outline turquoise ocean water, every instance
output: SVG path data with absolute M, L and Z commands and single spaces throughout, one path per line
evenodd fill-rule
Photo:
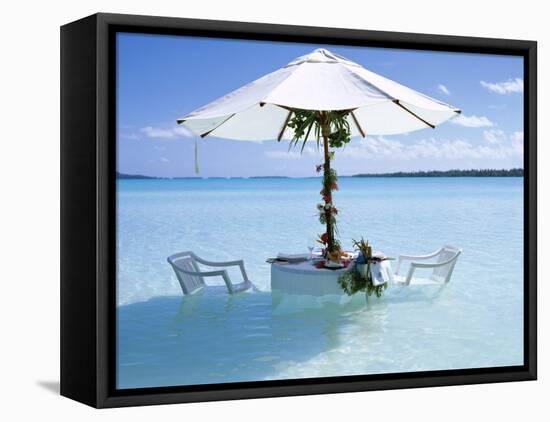
M 322 231 L 315 212 L 320 190 L 320 179 L 238 179 L 118 180 L 117 186 L 117 388 L 130 388 L 415 371 L 519 365 L 523 363 L 523 178 L 341 178 L 333 200 L 340 211 L 338 222 L 342 244 L 349 250 L 352 238 L 366 237 L 378 249 L 390 256 L 428 253 L 447 243 L 464 248 L 449 285 L 442 289 L 428 286 L 388 289 L 383 298 L 366 301 L 364 295 L 358 295 L 347 305 L 311 306 L 310 302 L 296 302 L 282 310 L 273 304 L 270 289 L 270 268 L 265 259 L 279 252 L 307 252 L 307 239 Z M 210 260 L 244 259 L 249 276 L 259 290 L 230 297 L 221 283 L 191 297 L 183 297 L 176 279 L 166 260 L 169 255 L 189 249 Z

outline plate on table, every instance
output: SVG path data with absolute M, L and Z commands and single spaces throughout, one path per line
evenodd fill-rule
M 277 261 L 285 261 L 289 263 L 297 263 L 307 261 L 307 260 L 309 256 L 308 254 L 284 254 L 280 253 L 277 257 Z

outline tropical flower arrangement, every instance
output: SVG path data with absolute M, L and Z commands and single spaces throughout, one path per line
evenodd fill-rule
M 375 286 L 373 282 L 370 270 L 370 265 L 374 262 L 378 262 L 386 258 L 372 257 L 372 248 L 367 241 L 362 238 L 360 241 L 353 240 L 354 247 L 359 250 L 359 255 L 355 261 L 354 266 L 339 276 L 338 281 L 339 284 L 346 294 L 352 295 L 360 291 L 365 291 L 368 297 L 374 294 L 378 297 L 381 297 L 383 293 L 387 288 L 387 283 Z
M 314 265 L 318 268 L 324 268 L 326 263 L 325 261 L 328 260 L 339 263 L 343 267 L 347 267 L 351 260 L 349 254 L 343 251 L 338 242 L 338 250 L 335 252 L 328 252 L 328 233 L 324 233 L 318 236 L 317 242 L 322 245 L 322 256 L 325 258 Z

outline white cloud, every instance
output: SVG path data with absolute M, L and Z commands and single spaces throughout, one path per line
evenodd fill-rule
M 524 139 L 524 135 L 523 131 L 515 131 L 511 136 L 512 141 L 517 142 L 523 143 Z
M 152 127 L 148 126 L 143 128 L 140 131 L 150 138 L 172 138 L 175 136 L 172 130 Z
M 484 139 L 490 144 L 501 144 L 505 143 L 509 141 L 513 144 L 517 144 L 522 145 L 524 137 L 523 135 L 523 131 L 516 131 L 508 135 L 503 130 L 490 129 L 483 132 Z
M 475 142 L 463 139 L 444 139 L 428 138 L 415 140 L 409 139 L 397 139 L 380 136 L 369 136 L 363 139 L 355 138 L 344 148 L 340 149 L 336 152 L 336 160 L 342 159 L 347 161 L 360 162 L 367 160 L 374 160 L 387 163 L 392 162 L 400 162 L 429 161 L 446 162 L 456 160 L 484 160 L 515 159 L 523 157 L 523 142 L 518 141 L 521 137 L 521 132 L 516 132 L 509 134 L 499 129 L 491 129 L 483 131 L 483 139 Z M 322 160 L 321 154 L 313 147 L 306 147 L 302 155 L 298 149 L 287 151 L 286 149 L 265 151 L 265 156 L 270 159 L 287 160 L 311 159 Z
M 289 150 L 270 150 L 265 152 L 264 155 L 268 158 L 272 159 L 287 160 L 297 160 L 303 157 L 313 157 L 317 158 L 321 157 L 321 152 L 315 148 L 311 146 L 306 146 L 301 153 L 301 146 L 299 145 Z
M 187 129 L 181 126 L 177 126 L 168 128 L 164 128 L 148 126 L 139 130 L 149 138 L 164 139 L 172 139 L 178 137 L 190 137 L 194 135 Z
M 488 130 L 484 130 L 483 135 L 484 139 L 490 144 L 497 144 L 503 142 L 506 138 L 504 131 L 496 129 L 492 129 Z
M 499 159 L 517 157 L 522 157 L 523 151 L 523 145 L 516 142 L 509 142 L 508 137 L 504 136 L 502 142 L 493 144 L 475 143 L 460 139 L 437 139 L 433 138 L 423 139 L 412 142 L 404 142 L 379 136 L 380 137 L 368 137 L 357 142 L 352 141 L 345 149 L 337 152 L 336 157 L 343 157 L 360 160 L 371 159 L 382 159 L 386 161 L 404 161 L 424 159 L 441 160 L 476 159 Z
M 492 127 L 496 125 L 487 118 L 488 117 L 482 116 L 478 116 L 474 115 L 468 116 L 461 114 L 449 121 L 452 122 L 451 123 L 466 127 L 476 128 L 483 127 Z
M 439 91 L 440 92 L 446 95 L 450 95 L 451 94 L 449 90 L 446 86 L 442 84 L 438 84 L 438 87 L 437 87 Z
M 516 78 L 514 79 L 510 79 L 506 81 L 502 82 L 492 83 L 490 82 L 480 81 L 480 83 L 483 87 L 492 92 L 500 94 L 518 93 L 522 93 L 524 90 L 524 86 L 522 78 Z
M 264 153 L 266 157 L 271 159 L 290 160 L 297 160 L 301 158 L 302 156 L 299 152 L 295 151 L 275 150 L 269 150 Z
M 167 163 L 171 161 L 165 157 L 160 157 L 160 161 L 164 163 Z
M 177 136 L 190 137 L 194 136 L 194 135 L 190 130 L 185 127 L 180 125 L 173 128 L 172 130 Z

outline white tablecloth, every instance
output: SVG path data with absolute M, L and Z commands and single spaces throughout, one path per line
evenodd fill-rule
M 352 268 L 352 264 L 346 268 L 334 270 L 323 268 L 316 268 L 313 261 L 306 261 L 302 262 L 289 264 L 283 264 L 276 262 L 271 265 L 271 291 L 287 294 L 315 296 L 336 295 L 343 295 L 345 294 L 337 282 L 339 276 Z M 394 280 L 392 268 L 389 260 L 385 260 L 377 264 L 373 264 L 373 279 L 375 286 L 387 282 L 394 285 Z
M 313 261 L 307 261 L 303 262 L 290 264 L 283 264 L 275 262 L 271 266 L 271 285 L 272 291 L 288 294 L 317 296 L 332 295 L 341 295 L 345 294 L 338 284 L 337 279 L 344 272 L 348 270 L 347 268 L 334 270 L 323 268 L 319 269 L 315 267 Z

